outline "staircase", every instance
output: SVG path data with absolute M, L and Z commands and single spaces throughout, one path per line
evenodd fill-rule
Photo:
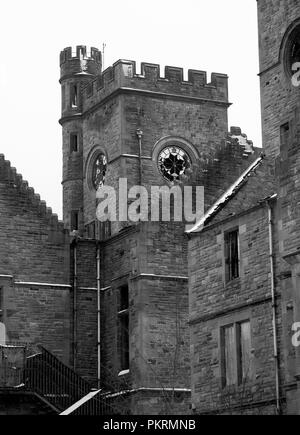
M 89 393 L 92 389 L 91 385 L 70 368 L 64 364 L 50 352 L 41 346 L 39 346 L 39 352 L 34 355 L 27 357 L 24 370 L 24 382 L 26 390 L 34 392 L 42 399 L 50 404 L 59 413 L 63 411 L 75 403 Z M 72 415 L 107 415 L 114 414 L 113 409 L 108 402 L 100 398 L 98 394 L 73 412 Z

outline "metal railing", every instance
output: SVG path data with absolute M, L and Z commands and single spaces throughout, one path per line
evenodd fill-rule
M 90 384 L 69 367 L 64 364 L 50 352 L 41 346 L 40 350 L 37 354 L 27 357 L 24 373 L 24 381 L 26 389 L 36 392 L 46 400 L 59 411 L 65 410 L 90 392 L 92 389 Z M 109 406 L 105 400 L 101 400 L 97 395 L 79 408 L 73 413 L 76 415 L 95 415 L 112 414 L 113 408 Z
M 36 393 L 53 407 L 59 413 L 73 405 L 93 390 L 91 385 L 72 369 L 64 364 L 55 356 L 42 346 L 35 346 L 34 349 L 31 345 L 10 343 L 6 345 L 0 345 L 0 389 L 17 389 L 19 388 Z M 83 404 L 72 413 L 74 415 L 87 415 L 120 414 L 119 410 L 114 406 L 110 400 L 105 398 L 99 393 Z

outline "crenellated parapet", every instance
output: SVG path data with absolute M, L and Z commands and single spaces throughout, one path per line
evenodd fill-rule
M 91 108 L 113 92 L 121 88 L 131 90 L 149 92 L 171 96 L 186 97 L 224 103 L 228 103 L 228 76 L 224 74 L 212 73 L 210 82 L 208 81 L 206 72 L 199 70 L 188 70 L 188 80 L 184 80 L 183 69 L 178 67 L 166 66 L 164 72 L 164 76 L 161 76 L 159 65 L 150 63 L 141 63 L 141 74 L 136 74 L 136 62 L 125 60 L 119 60 L 83 87 L 82 92 L 83 111 L 87 110 Z
M 60 56 L 61 79 L 62 79 L 71 75 L 80 74 L 78 73 L 85 74 L 96 75 L 101 73 L 102 65 L 102 56 L 100 51 L 96 48 L 92 47 L 89 50 L 85 45 L 80 45 L 72 49 L 72 47 L 68 47 L 61 51 Z

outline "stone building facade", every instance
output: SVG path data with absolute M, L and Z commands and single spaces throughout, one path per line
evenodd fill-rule
M 209 207 L 225 186 L 229 186 L 257 156 L 252 144 L 238 127 L 228 133 L 227 112 L 229 106 L 227 76 L 213 73 L 209 83 L 205 71 L 188 71 L 188 81 L 184 81 L 182 68 L 166 67 L 163 78 L 158 65 L 143 63 L 140 74 L 136 73 L 135 62 L 121 60 L 102 72 L 101 53 L 93 47 L 88 53 L 85 46 L 78 46 L 75 53 L 68 47 L 60 55 L 62 99 L 63 167 L 63 223 L 59 221 L 2 155 L 1 160 L 1 217 L 2 233 L 1 303 L 2 345 L 26 343 L 30 349 L 40 344 L 93 386 L 100 386 L 106 399 L 113 403 L 114 412 L 184 414 L 190 412 L 190 358 L 189 353 L 187 240 L 184 221 L 164 220 L 159 215 L 153 220 L 142 219 L 134 222 L 127 217 L 101 223 L 96 215 L 99 200 L 96 195 L 100 186 L 114 187 L 118 199 L 120 189 L 142 186 L 150 193 L 153 186 L 170 188 L 176 186 L 181 192 L 185 186 L 205 186 L 205 208 Z M 177 163 L 174 173 L 164 162 L 171 154 Z M 45 367 L 38 360 L 37 367 Z M 6 336 L 3 340 L 3 324 Z
M 63 223 L 58 220 L 4 157 L 0 155 L 0 257 L 0 328 L 1 350 L 12 343 L 26 343 L 31 349 L 40 344 L 54 355 L 46 357 L 73 377 L 77 375 L 102 389 L 102 397 L 109 401 L 114 412 L 165 414 L 209 413 L 266 414 L 299 412 L 299 351 L 291 342 L 299 316 L 298 273 L 299 242 L 298 183 L 299 91 L 293 68 L 300 59 L 299 29 L 300 7 L 292 0 L 258 0 L 263 139 L 264 154 L 235 126 L 228 131 L 227 111 L 229 106 L 227 75 L 213 73 L 209 82 L 204 71 L 189 70 L 187 82 L 180 67 L 166 67 L 163 76 L 157 64 L 142 63 L 139 75 L 134 61 L 120 60 L 102 72 L 101 53 L 94 47 L 88 52 L 85 46 L 64 49 L 60 55 L 62 102 L 61 124 L 63 141 Z M 164 221 L 160 215 L 153 222 L 148 212 L 134 222 L 127 215 L 134 198 L 126 198 L 123 216 L 103 222 L 99 221 L 99 192 L 106 187 L 114 188 L 118 211 L 121 195 L 134 186 L 143 186 L 149 196 L 152 187 L 204 187 L 204 216 L 187 230 L 185 221 Z M 36 409 L 36 401 L 25 408 Z M 49 408 L 44 399 L 42 412 Z
M 258 13 L 261 93 L 264 157 L 260 157 L 207 212 L 190 233 L 189 254 L 192 393 L 193 408 L 196 413 L 239 414 L 299 414 L 299 352 L 297 338 L 299 315 L 298 255 L 299 217 L 298 205 L 299 161 L 299 89 L 297 80 L 299 67 L 300 7 L 296 1 L 257 1 Z
M 228 133 L 227 115 L 228 103 L 227 75 L 213 74 L 209 83 L 205 72 L 189 70 L 188 81 L 184 81 L 182 68 L 166 67 L 162 78 L 158 65 L 143 63 L 140 74 L 136 74 L 135 62 L 120 60 L 101 74 L 97 70 L 100 64 L 99 53 L 93 48 L 89 56 L 84 47 L 79 46 L 75 54 L 68 48 L 61 53 L 62 115 L 60 122 L 63 129 L 63 157 L 64 221 L 67 228 L 76 235 L 72 246 L 77 252 L 76 302 L 77 330 L 73 355 L 80 373 L 100 379 L 103 387 L 108 391 L 121 391 L 132 413 L 187 413 L 190 409 L 190 377 L 188 307 L 187 243 L 184 222 L 165 222 L 160 219 L 138 222 L 117 219 L 108 223 L 99 223 L 95 215 L 97 207 L 97 167 L 100 174 L 100 183 L 114 188 L 118 198 L 125 179 L 128 187 L 143 185 L 150 195 L 151 186 L 172 187 L 175 183 L 165 177 L 159 165 L 159 155 L 169 147 L 177 148 L 188 155 L 190 167 L 180 186 L 207 185 L 206 206 L 217 197 L 224 184 L 229 185 L 254 158 L 254 148 L 238 128 Z M 100 345 L 97 352 L 97 293 L 100 298 Z M 87 245 L 88 269 L 77 256 L 83 245 Z M 127 320 L 122 319 L 122 293 L 127 299 L 125 306 Z M 89 318 L 92 327 L 86 328 L 86 313 L 93 313 Z M 78 99 L 74 99 L 74 86 L 78 88 Z M 73 148 L 73 139 L 76 134 L 78 147 Z M 219 179 L 212 182 L 214 170 Z M 124 328 L 128 330 L 128 336 L 124 335 Z M 82 298 L 86 300 L 83 310 Z
M 71 289 L 69 281 L 69 253 L 68 244 L 69 236 L 63 225 L 52 211 L 28 185 L 4 157 L 0 155 L 1 222 L 1 273 L 0 277 L 1 285 L 1 322 L 5 325 L 6 333 L 6 340 L 12 343 L 39 342 L 57 354 L 65 363 L 69 363 L 71 319 L 70 304 L 69 304 Z

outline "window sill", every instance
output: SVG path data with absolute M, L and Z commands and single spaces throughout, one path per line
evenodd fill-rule
M 127 307 L 126 309 L 119 311 L 118 314 L 120 316 L 129 314 L 129 310 Z
M 130 373 L 130 371 L 131 370 L 128 369 L 120 371 L 118 375 L 119 377 L 124 376 Z
M 244 382 L 239 383 L 237 382 L 233 384 L 229 385 L 221 386 L 222 394 L 228 394 L 240 392 L 244 389 L 246 388 L 250 388 L 253 386 L 257 385 L 257 384 L 259 380 L 251 377 L 252 378 L 247 378 L 242 381 Z
M 238 277 L 236 278 L 235 278 L 231 280 L 224 283 L 224 286 L 225 288 L 233 286 L 240 283 L 240 279 L 242 278 Z

